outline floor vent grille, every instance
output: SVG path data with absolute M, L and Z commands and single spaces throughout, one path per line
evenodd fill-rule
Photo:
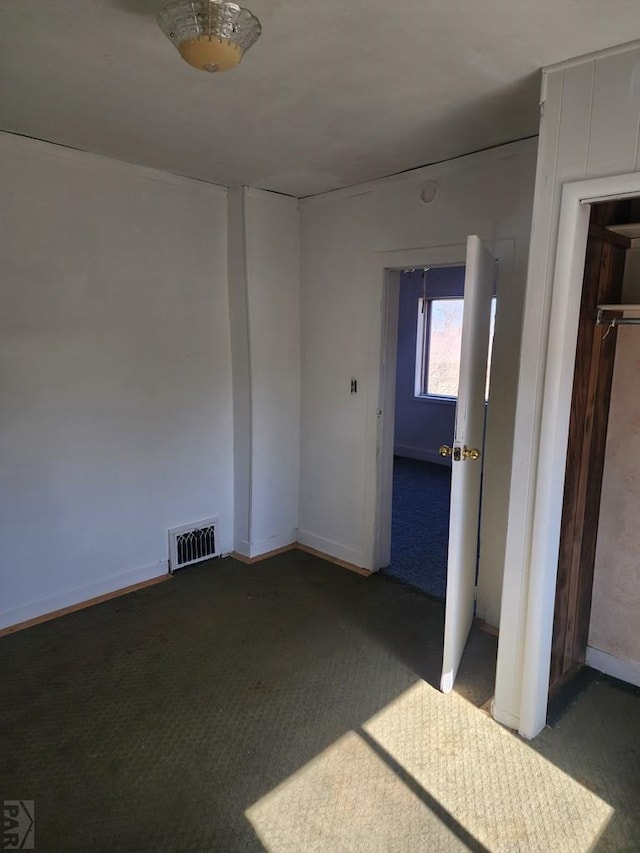
M 170 529 L 169 534 L 169 563 L 171 572 L 189 565 L 220 555 L 217 545 L 217 530 L 218 518 L 211 518 L 199 522 Z

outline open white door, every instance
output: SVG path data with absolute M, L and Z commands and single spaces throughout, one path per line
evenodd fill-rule
M 474 616 L 482 463 L 485 414 L 485 394 L 492 296 L 494 291 L 495 259 L 476 235 L 467 239 L 467 249 L 459 387 L 456 411 L 453 448 L 441 447 L 443 455 L 452 455 L 452 470 L 444 645 L 441 690 L 446 693 L 452 689 Z

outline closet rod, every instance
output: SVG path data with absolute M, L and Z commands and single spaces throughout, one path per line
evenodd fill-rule
M 596 325 L 608 325 L 612 327 L 620 325 L 640 325 L 640 316 L 630 317 L 626 317 L 617 315 L 612 317 L 608 315 L 615 312 L 617 308 L 609 307 L 606 308 L 598 307 L 596 321 Z M 638 308 L 634 305 L 634 309 Z M 622 310 L 618 313 L 622 314 Z
M 614 317 L 609 320 L 601 318 L 597 320 L 596 325 L 607 325 L 611 326 L 628 325 L 640 325 L 640 318 L 616 318 Z

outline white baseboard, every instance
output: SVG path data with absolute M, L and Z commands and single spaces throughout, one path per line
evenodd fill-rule
M 588 646 L 587 647 L 585 661 L 587 665 L 608 675 L 634 685 L 640 687 L 640 661 L 631 660 L 615 656 L 607 652 Z
M 234 538 L 234 544 L 233 551 L 236 553 L 248 558 L 250 557 L 250 543 L 244 539 Z
M 251 559 L 294 544 L 297 540 L 298 533 L 297 529 L 293 529 L 285 534 L 274 535 L 251 543 L 241 539 L 234 539 L 234 551 L 243 556 Z
M 270 536 L 270 537 L 250 543 L 250 552 L 247 556 L 251 558 L 258 557 L 262 555 L 294 544 L 297 540 L 298 529 L 294 529 L 284 534 Z
M 304 530 L 298 530 L 297 540 L 301 544 L 340 560 L 365 569 L 372 572 L 372 567 L 369 561 L 366 561 L 362 552 L 340 544 L 333 541 Z
M 114 592 L 124 588 L 168 574 L 168 560 L 163 560 L 151 564 L 94 581 L 90 583 L 70 589 L 58 594 L 8 610 L 0 612 L 0 630 L 70 607 L 81 604 L 91 599 Z
M 414 459 L 450 467 L 451 463 L 448 459 L 440 456 L 439 452 L 431 450 L 402 445 L 394 445 L 394 455 L 401 457 Z

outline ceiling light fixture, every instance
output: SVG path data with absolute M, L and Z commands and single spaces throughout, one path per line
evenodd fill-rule
M 158 15 L 159 26 L 178 50 L 185 61 L 196 68 L 210 72 L 225 71 L 235 67 L 241 60 L 244 54 L 255 42 L 261 33 L 261 25 L 257 17 L 248 10 L 235 3 L 222 0 L 172 0 Z

